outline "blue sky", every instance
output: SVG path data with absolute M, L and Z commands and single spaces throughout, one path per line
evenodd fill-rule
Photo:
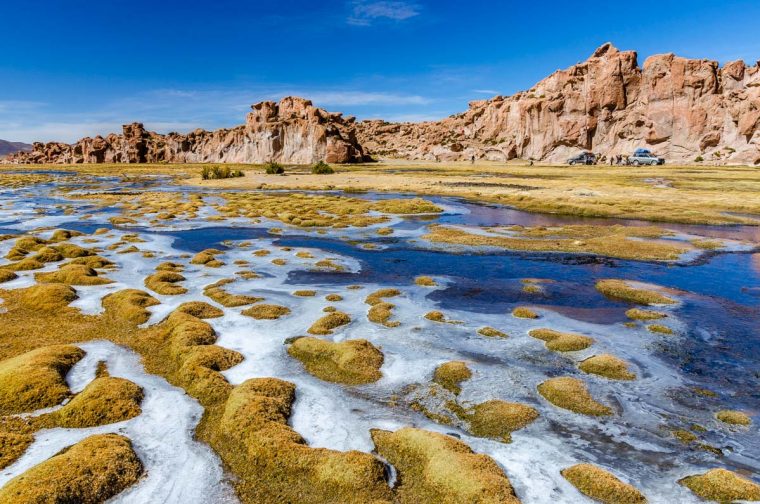
M 309 97 L 319 106 L 359 117 L 395 120 L 420 120 L 440 118 L 466 109 L 468 101 L 526 89 L 551 72 L 586 59 L 600 44 L 611 40 L 618 48 L 638 50 L 640 65 L 648 55 L 666 52 L 724 62 L 740 58 L 754 64 L 760 57 L 760 1 L 668 1 L 611 2 L 402 0 L 396 1 L 355 0 L 175 1 L 0 0 L 0 138 L 11 140 L 73 141 L 82 136 L 121 130 L 120 124 L 141 120 L 148 128 L 163 132 L 240 125 L 251 103 L 293 94 Z

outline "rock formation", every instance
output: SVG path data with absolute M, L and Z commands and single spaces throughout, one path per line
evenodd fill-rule
M 467 111 L 438 121 L 418 123 L 391 123 L 377 120 L 358 122 L 357 137 L 370 154 L 382 157 L 435 160 L 469 160 L 472 156 L 497 160 L 520 158 L 561 162 L 582 150 L 590 150 L 605 156 L 631 153 L 637 147 L 650 148 L 669 161 L 693 163 L 698 155 L 706 161 L 760 164 L 760 62 L 749 67 L 742 61 L 731 62 L 721 68 L 716 61 L 686 59 L 670 54 L 651 56 L 640 69 L 635 52 L 618 50 L 610 44 L 604 44 L 587 60 L 564 70 L 558 70 L 529 90 L 511 96 L 471 102 Z
M 12 142 L 4 140 L 0 140 L 0 156 L 3 156 L 17 152 L 26 151 L 31 151 L 32 145 L 21 142 Z
M 379 120 L 358 122 L 315 107 L 306 99 L 287 97 L 278 103 L 264 102 L 254 105 L 244 125 L 229 129 L 163 135 L 146 131 L 139 123 L 124 126 L 123 134 L 83 139 L 72 145 L 60 143 L 34 144 L 33 152 L 11 155 L 10 162 L 33 163 L 168 162 L 226 162 L 259 163 L 270 161 L 305 164 L 325 159 L 328 163 L 360 162 L 369 156 L 434 160 L 468 160 L 472 157 L 504 161 L 516 158 L 561 162 L 584 149 L 606 156 L 630 153 L 638 147 L 650 148 L 671 162 L 693 162 L 699 158 L 709 162 L 760 164 L 760 62 L 751 67 L 738 60 L 721 67 L 716 61 L 687 59 L 670 54 L 651 56 L 639 68 L 635 51 L 620 51 L 608 43 L 598 48 L 588 60 L 566 69 L 557 71 L 528 90 L 511 96 L 471 102 L 467 111 L 438 121 L 417 123 L 390 123 Z
M 365 155 L 354 134 L 355 119 L 315 108 L 309 100 L 287 96 L 278 103 L 267 101 L 253 105 L 244 125 L 212 131 L 198 129 L 186 134 L 171 133 L 164 135 L 148 131 L 139 123 L 123 125 L 123 135 L 111 134 L 105 137 L 83 138 L 74 144 L 34 142 L 32 152 L 14 154 L 8 161 L 20 163 L 134 163 L 161 162 L 182 163 L 186 162 L 261 163 L 272 161 L 286 163 L 307 164 L 322 160 L 331 163 L 347 163 L 365 161 Z

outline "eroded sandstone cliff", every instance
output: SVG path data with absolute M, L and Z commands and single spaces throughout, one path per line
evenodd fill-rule
M 490 158 L 496 160 L 519 158 L 553 161 L 562 161 L 584 148 L 606 156 L 631 153 L 637 147 L 650 148 L 671 161 L 693 162 L 699 155 L 706 161 L 760 164 L 760 63 L 749 67 L 742 61 L 731 62 L 721 68 L 716 61 L 687 59 L 670 54 L 651 56 L 639 68 L 636 52 L 619 50 L 605 43 L 586 61 L 554 73 L 527 91 L 510 96 L 471 102 L 467 111 L 438 121 L 418 123 L 390 123 L 374 120 L 357 123 L 357 137 L 370 154 L 382 157 L 451 160 Z
M 272 161 L 287 163 L 307 164 L 322 160 L 331 163 L 359 162 L 366 158 L 354 134 L 354 117 L 344 118 L 341 114 L 328 112 L 313 106 L 311 102 L 302 98 L 286 97 L 278 103 L 267 101 L 253 105 L 244 125 L 212 131 L 198 129 L 187 134 L 171 133 L 164 135 L 148 131 L 139 123 L 124 125 L 122 135 L 110 134 L 105 137 L 84 138 L 73 144 L 57 143 L 34 143 L 32 152 L 15 154 L 9 160 L 20 163 L 73 163 L 218 162 L 261 163 Z

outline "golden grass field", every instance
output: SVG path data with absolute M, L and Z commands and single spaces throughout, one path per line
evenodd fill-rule
M 294 189 L 402 192 L 461 197 L 472 200 L 503 204 L 527 211 L 580 216 L 608 217 L 680 223 L 760 225 L 760 169 L 744 166 L 667 165 L 654 167 L 580 166 L 507 164 L 491 162 L 465 163 L 440 163 L 388 160 L 377 163 L 335 166 L 336 173 L 331 175 L 312 175 L 307 166 L 287 166 L 285 175 L 267 175 L 260 165 L 230 165 L 244 172 L 244 177 L 218 180 L 201 180 L 202 164 L 150 164 L 132 165 L 118 164 L 1 166 L 0 170 L 37 170 L 41 169 L 72 170 L 87 174 L 107 174 L 128 177 L 163 174 L 181 177 L 184 184 L 227 189 Z M 16 186 L 45 176 L 18 175 L 4 178 L 3 184 Z

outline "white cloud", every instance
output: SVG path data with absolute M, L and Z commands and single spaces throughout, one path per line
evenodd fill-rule
M 403 21 L 419 15 L 421 10 L 417 4 L 403 1 L 363 1 L 362 0 L 352 2 L 353 7 L 351 16 L 347 20 L 348 23 L 355 26 L 367 26 L 371 25 L 373 21 L 380 19 L 388 19 L 394 21 Z
M 474 89 L 473 92 L 479 94 L 483 94 L 493 96 L 500 95 L 499 91 L 490 89 Z

